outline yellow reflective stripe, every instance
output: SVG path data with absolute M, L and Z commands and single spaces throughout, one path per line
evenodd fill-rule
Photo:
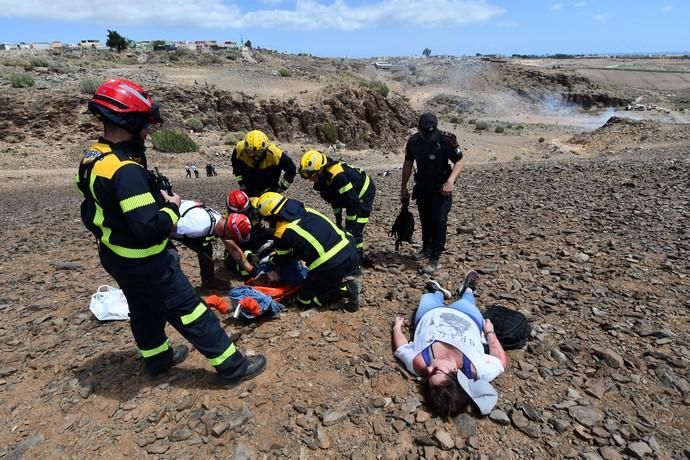
M 215 358 L 209 358 L 208 361 L 212 366 L 216 367 L 220 365 L 231 356 L 236 352 L 236 348 L 233 342 L 222 354 Z
M 191 313 L 181 316 L 180 318 L 183 325 L 188 325 L 192 323 L 198 319 L 208 309 L 203 303 L 199 303 Z
M 324 254 L 322 255 L 309 265 L 308 268 L 309 270 L 313 270 L 317 268 L 322 264 L 327 261 L 335 255 L 341 250 L 348 245 L 348 241 L 345 237 L 337 244 L 332 248 Z
M 336 226 L 334 222 L 318 211 L 312 208 L 306 208 L 306 210 L 326 220 L 331 226 L 341 237 L 346 238 L 344 232 Z
M 285 188 L 288 188 L 290 186 L 290 182 L 284 179 L 281 179 L 279 182 L 279 184 Z
M 356 246 L 359 250 L 360 249 L 364 247 L 364 243 L 362 242 L 359 243 L 357 243 Z
M 298 294 L 297 298 L 298 302 L 303 303 L 301 304 L 307 305 L 311 304 L 311 300 L 301 298 Z
M 153 196 L 149 191 L 144 193 L 127 198 L 120 201 L 120 206 L 123 213 L 126 213 L 135 209 L 156 203 Z
M 357 217 L 356 215 L 352 216 L 348 215 L 347 217 L 346 215 L 346 220 L 349 221 L 354 221 L 358 218 Z
M 340 214 L 342 212 L 342 208 L 333 208 L 333 212 L 336 214 Z
M 342 187 L 338 190 L 339 195 L 340 194 L 342 194 L 352 189 L 353 187 L 351 182 L 347 182 L 349 183 Z
M 319 301 L 318 297 L 315 296 L 313 299 L 314 303 L 319 306 L 322 306 L 321 302 Z
M 293 250 L 291 249 L 288 249 L 284 250 L 277 250 L 275 251 L 276 255 L 284 255 L 288 254 Z
M 320 242 L 313 237 L 310 233 L 300 227 L 299 226 L 299 220 L 292 222 L 286 226 L 294 231 L 309 243 L 310 243 L 320 257 L 325 253 L 324 249 Z
M 360 217 L 355 220 L 357 221 L 355 222 L 364 224 L 369 222 L 369 218 L 367 217 Z
M 142 349 L 139 349 L 140 353 L 143 358 L 149 358 L 157 355 L 162 353 L 166 351 L 170 348 L 169 340 L 166 339 L 163 344 L 155 348 L 146 350 Z
M 370 179 L 368 175 L 366 175 L 364 184 L 358 195 L 359 198 L 361 199 L 364 195 L 366 192 L 368 188 L 370 183 Z
M 164 212 L 164 213 L 168 214 L 171 219 L 173 225 L 177 224 L 179 217 L 173 210 L 167 207 L 160 208 L 160 212 Z

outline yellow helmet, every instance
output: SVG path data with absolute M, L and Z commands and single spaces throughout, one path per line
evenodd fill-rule
M 280 194 L 275 192 L 264 192 L 259 198 L 256 206 L 260 215 L 265 218 L 276 215 L 280 210 L 287 200 L 287 199 Z
M 322 153 L 316 150 L 309 150 L 303 154 L 300 163 L 299 173 L 303 178 L 307 179 L 320 170 L 327 164 L 327 157 Z
M 269 144 L 269 140 L 266 134 L 259 130 L 252 130 L 247 133 L 245 139 L 245 146 L 249 154 L 263 153 L 267 148 Z

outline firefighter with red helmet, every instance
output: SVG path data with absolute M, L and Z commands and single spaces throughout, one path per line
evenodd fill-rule
M 251 223 L 251 232 L 247 240 L 237 243 L 241 250 L 241 257 L 226 249 L 224 256 L 224 263 L 227 269 L 231 271 L 235 271 L 245 278 L 248 278 L 255 275 L 256 271 L 255 267 L 259 259 L 268 252 L 272 248 L 273 232 L 264 225 L 254 205 L 259 198 L 251 198 L 243 190 L 237 189 L 229 191 L 226 198 L 226 206 L 229 213 L 238 213 L 248 217 Z
M 170 323 L 205 356 L 218 373 L 221 384 L 226 387 L 234 386 L 261 373 L 265 368 L 266 362 L 264 356 L 246 357 L 240 353 L 221 326 L 218 319 L 199 296 L 180 269 L 177 253 L 170 241 L 171 230 L 179 220 L 180 195 L 159 190 L 153 178 L 147 173 L 144 143 L 151 124 L 161 122 L 159 107 L 141 86 L 125 79 L 112 79 L 100 85 L 87 106 L 103 122 L 103 136 L 87 150 L 81 161 L 76 179 L 77 185 L 84 198 L 81 207 L 82 223 L 96 236 L 101 264 L 118 283 L 127 298 L 130 311 L 130 326 L 147 371 L 152 375 L 157 375 L 182 362 L 189 353 L 185 345 L 172 347 L 165 333 L 165 324 Z
M 178 241 L 197 253 L 203 289 L 227 289 L 227 282 L 215 278 L 215 270 L 213 258 L 213 240 L 220 239 L 228 253 L 234 258 L 241 262 L 244 254 L 238 245 L 248 241 L 252 226 L 248 217 L 238 213 L 231 213 L 225 218 L 216 210 L 200 202 L 191 200 L 182 200 L 180 207 L 180 219 L 174 227 L 171 236 Z M 244 268 L 253 268 L 244 257 Z

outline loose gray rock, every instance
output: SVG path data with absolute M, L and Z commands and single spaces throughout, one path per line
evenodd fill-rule
M 568 409 L 569 415 L 579 422 L 582 426 L 591 427 L 596 424 L 603 420 L 604 414 L 601 410 L 591 406 L 575 406 Z
M 648 444 L 642 441 L 637 441 L 639 442 L 634 442 L 629 444 L 625 450 L 625 452 L 636 458 L 641 460 L 645 458 L 645 456 L 650 455 L 654 452 L 652 450 Z
M 334 409 L 336 410 L 329 410 L 324 414 L 322 422 L 324 426 L 329 426 L 337 424 L 346 419 L 349 415 L 349 410 L 346 409 L 342 410 Z
M 604 446 L 599 449 L 600 456 L 605 460 L 621 460 L 622 458 L 621 454 L 614 447 L 608 446 Z
M 519 411 L 515 409 L 511 411 L 511 419 L 513 423 L 516 427 L 520 429 L 522 428 L 526 428 L 530 423 L 528 419 Z
M 171 442 L 178 442 L 183 441 L 189 439 L 192 435 L 192 431 L 185 427 L 181 427 L 176 429 L 171 432 L 168 438 Z
M 592 353 L 603 360 L 606 364 L 615 369 L 624 367 L 624 362 L 622 357 L 617 353 L 609 348 L 597 347 L 592 347 Z
M 460 414 L 454 418 L 454 422 L 459 436 L 465 439 L 472 437 L 476 434 L 476 422 L 474 418 L 468 414 L 464 413 Z
M 450 434 L 445 431 L 441 430 L 437 430 L 434 434 L 435 439 L 439 442 L 441 448 L 445 450 L 449 450 L 455 448 L 455 443 L 453 439 Z
M 167 440 L 163 439 L 159 439 L 151 444 L 149 444 L 146 448 L 147 453 L 152 454 L 163 454 L 167 452 L 170 448 L 170 444 Z
M 489 414 L 489 418 L 496 423 L 500 425 L 508 425 L 510 424 L 510 420 L 507 414 L 503 411 L 499 409 L 495 409 Z

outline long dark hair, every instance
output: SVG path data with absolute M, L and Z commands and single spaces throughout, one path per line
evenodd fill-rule
M 472 403 L 471 399 L 458 382 L 455 374 L 450 374 L 439 370 L 439 371 L 445 373 L 448 379 L 448 383 L 443 385 L 430 385 L 428 378 L 424 379 L 422 386 L 422 393 L 427 406 L 435 416 L 445 419 L 455 416 L 465 411 L 468 405 Z

